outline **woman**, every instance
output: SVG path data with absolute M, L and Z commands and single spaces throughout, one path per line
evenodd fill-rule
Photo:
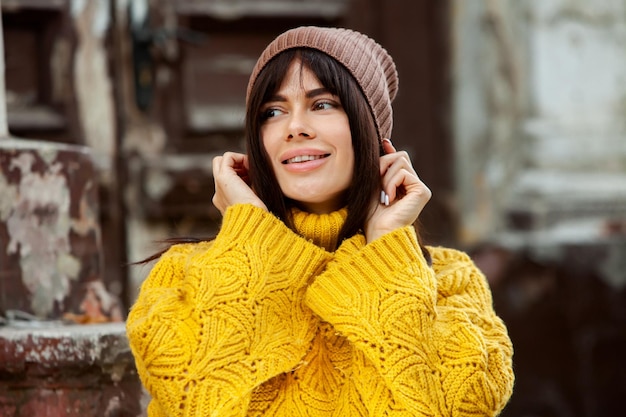
M 420 181 L 406 153 L 396 151 L 390 141 L 393 98 L 397 90 L 397 75 L 392 59 L 382 47 L 360 33 L 342 29 L 302 27 L 281 34 L 261 55 L 249 81 L 246 122 L 248 155 L 227 152 L 213 161 L 215 188 L 213 203 L 224 215 L 220 233 L 210 242 L 175 245 L 162 255 L 145 282 L 126 324 L 140 377 L 153 398 L 147 410 L 151 416 L 394 416 L 495 415 L 502 409 L 513 391 L 512 347 L 503 322 L 494 313 L 487 282 L 466 254 L 450 249 L 421 246 L 413 225 L 431 195 L 427 187 Z

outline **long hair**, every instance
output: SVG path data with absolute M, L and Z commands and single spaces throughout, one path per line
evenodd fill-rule
M 273 214 L 294 230 L 290 209 L 296 204 L 283 195 L 270 163 L 270 159 L 263 145 L 261 134 L 262 115 L 261 108 L 279 88 L 291 63 L 298 58 L 304 67 L 312 71 L 324 87 L 331 93 L 338 96 L 347 115 L 351 132 L 355 161 L 351 182 L 344 196 L 344 203 L 348 210 L 347 218 L 339 234 L 338 242 L 355 234 L 364 228 L 373 198 L 380 192 L 381 182 L 379 171 L 379 160 L 382 150 L 373 118 L 365 97 L 351 74 L 338 62 L 324 53 L 308 48 L 299 48 L 285 51 L 279 54 L 270 61 L 259 75 L 251 90 L 247 108 L 246 121 L 246 141 L 250 167 L 250 179 L 252 188 Z
M 355 162 L 351 182 L 344 196 L 344 203 L 348 210 L 347 218 L 338 236 L 338 243 L 364 230 L 370 212 L 372 200 L 376 199 L 381 189 L 381 180 L 379 172 L 379 159 L 383 151 L 372 114 L 363 92 L 349 71 L 338 62 L 324 53 L 310 48 L 296 48 L 282 52 L 269 61 L 260 73 L 251 89 L 246 109 L 245 132 L 246 145 L 249 161 L 249 175 L 251 188 L 265 204 L 268 210 L 284 222 L 288 227 L 296 232 L 291 215 L 291 210 L 297 203 L 284 196 L 273 171 L 269 156 L 266 151 L 261 137 L 262 107 L 279 89 L 292 62 L 298 58 L 304 67 L 313 72 L 323 86 L 339 98 L 348 118 L 352 139 Z M 209 239 L 174 238 L 164 241 L 169 244 L 196 242 Z M 418 232 L 418 240 L 423 253 L 430 264 L 430 255 L 422 244 Z M 148 262 L 158 258 L 166 249 L 140 262 Z

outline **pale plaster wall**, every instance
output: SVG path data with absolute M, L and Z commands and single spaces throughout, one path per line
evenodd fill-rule
M 467 243 L 499 239 L 514 245 L 535 245 L 539 242 L 570 243 L 608 239 L 607 227 L 626 223 L 626 0 L 605 0 L 590 2 L 574 0 L 476 0 L 470 1 L 456 0 L 452 6 L 453 72 L 453 128 L 456 151 L 457 184 L 462 240 Z M 536 220 L 532 233 L 511 233 L 505 217 L 512 209 L 532 213 Z
M 501 215 L 509 186 L 524 163 L 524 141 L 519 140 L 520 120 L 527 106 L 527 70 L 526 65 L 527 43 L 525 39 L 523 20 L 518 17 L 525 14 L 524 2 L 478 0 L 468 1 L 459 0 L 451 2 L 452 76 L 452 128 L 454 139 L 456 184 L 460 224 L 459 236 L 463 243 L 470 244 L 484 240 L 503 228 Z

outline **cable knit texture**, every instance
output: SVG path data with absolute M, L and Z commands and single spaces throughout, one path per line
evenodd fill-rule
M 490 416 L 498 414 L 512 394 L 512 347 L 503 322 L 494 314 L 488 283 L 466 254 L 449 249 L 431 247 L 432 267 L 427 266 L 411 227 L 399 229 L 367 244 L 362 234 L 346 240 L 334 251 L 338 232 L 346 217 L 346 209 L 323 216 L 294 211 L 294 222 L 301 236 L 293 232 L 274 216 L 250 205 L 236 205 L 227 210 L 219 236 L 212 242 L 174 246 L 157 262 L 143 285 L 126 323 L 128 335 L 140 377 L 153 398 L 148 408 L 149 416 Z

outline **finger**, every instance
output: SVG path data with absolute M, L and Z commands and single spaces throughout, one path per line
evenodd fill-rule
M 230 167 L 234 169 L 239 168 L 245 168 L 245 162 L 246 156 L 243 154 L 232 152 L 226 152 L 223 156 L 225 164 Z
M 380 164 L 380 171 L 381 176 L 389 174 L 393 175 L 401 169 L 406 169 L 412 172 L 415 172 L 410 159 L 408 153 L 404 151 L 396 152 L 381 157 Z
M 223 156 L 214 158 L 214 177 L 221 175 L 227 176 L 233 174 L 245 180 L 248 178 L 248 166 L 247 155 L 233 152 L 227 152 L 223 154 Z
M 221 166 L 223 158 L 222 156 L 217 156 L 213 158 L 212 162 L 212 166 L 213 176 L 214 178 L 218 176 L 221 170 Z
M 412 192 L 416 192 L 420 188 L 426 188 L 425 184 L 420 179 L 414 171 L 401 168 L 392 174 L 388 173 L 383 179 L 383 190 L 389 197 L 389 201 L 392 202 Z
M 396 152 L 396 150 L 391 141 L 389 138 L 386 138 L 382 140 L 382 144 L 383 150 L 385 154 L 388 154 Z
M 243 154 L 242 157 L 241 162 L 241 166 L 236 169 L 236 174 L 240 177 L 247 183 L 249 182 L 249 159 L 247 155 Z
M 386 175 L 383 179 L 383 189 L 388 197 L 390 203 L 395 201 L 398 196 L 398 188 L 403 186 L 406 181 L 407 173 L 403 170 L 398 171 L 393 175 Z

